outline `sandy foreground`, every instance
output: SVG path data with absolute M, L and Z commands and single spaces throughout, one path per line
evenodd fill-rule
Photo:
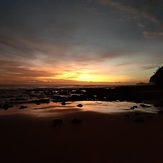
M 121 162 L 130 163 L 163 163 L 163 115 L 152 115 L 141 113 L 145 121 L 141 123 L 135 122 L 129 118 L 124 116 L 124 113 L 114 114 L 104 114 L 92 112 L 83 112 L 75 113 L 60 117 L 65 122 L 61 125 L 56 127 L 52 127 L 53 117 L 42 117 L 38 118 L 25 115 L 0 116 L 0 161 L 4 163 L 46 163 L 54 162 L 57 163 L 108 163 L 123 163 Z M 82 119 L 82 124 L 72 124 L 71 121 L 74 118 L 78 118 Z

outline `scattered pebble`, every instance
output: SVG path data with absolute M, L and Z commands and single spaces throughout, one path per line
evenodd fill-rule
M 71 121 L 73 124 L 79 124 L 83 121 L 81 119 L 75 118 Z
M 19 109 L 23 109 L 27 108 L 27 106 L 23 106 L 23 105 L 19 107 Z
M 130 118 L 130 115 L 129 114 L 125 114 L 125 115 L 126 118 Z
M 159 110 L 157 113 L 160 115 L 163 115 L 163 110 Z
M 133 106 L 129 109 L 131 110 L 135 110 L 133 109 L 137 108 L 137 106 Z
M 66 102 L 61 102 L 61 105 L 65 106 L 66 104 Z
M 12 107 L 14 106 L 6 103 L 4 105 L 3 103 L 0 107 L 1 108 L 5 110 L 7 110 Z
M 83 105 L 81 104 L 76 105 L 79 107 L 83 107 Z
M 133 120 L 134 122 L 143 123 L 144 121 L 145 120 L 141 117 L 137 117 L 139 118 L 136 118 Z
M 54 119 L 53 122 L 53 127 L 59 126 L 60 125 L 64 123 L 64 121 L 60 119 Z

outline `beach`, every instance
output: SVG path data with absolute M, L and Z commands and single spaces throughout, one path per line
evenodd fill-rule
M 34 163 L 55 162 L 59 163 L 70 162 L 77 162 L 81 163 L 86 162 L 99 163 L 104 162 L 118 163 L 122 162 L 129 163 L 142 163 L 146 162 L 151 163 L 157 162 L 158 163 L 162 163 L 163 157 L 163 132 L 162 128 L 163 122 L 163 116 L 158 114 L 140 113 L 144 120 L 143 122 L 136 122 L 132 119 L 125 116 L 127 113 L 106 114 L 84 111 L 86 112 L 77 112 L 53 118 L 54 117 L 33 117 L 25 114 L 11 115 L 5 115 L 0 117 L 0 127 L 1 131 L 0 136 L 0 144 L 1 162 L 27 163 L 28 162 Z M 57 126 L 53 126 L 53 120 L 57 118 L 63 119 L 64 123 Z M 72 123 L 72 119 L 76 118 L 80 119 L 82 123 Z
M 52 162 L 63 163 L 67 162 L 76 163 L 123 163 L 121 162 L 130 163 L 162 163 L 163 159 L 163 132 L 162 91 L 145 86 L 146 87 L 131 87 L 101 88 L 64 88 L 18 89 L 10 90 L 4 89 L 1 90 L 0 111 L 0 144 L 1 162 L 10 163 L 39 163 Z

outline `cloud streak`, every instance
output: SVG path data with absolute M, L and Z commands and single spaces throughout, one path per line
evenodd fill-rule
M 26 82 L 24 84 L 29 82 L 30 81 L 40 81 L 37 79 L 41 78 L 45 79 L 50 76 L 54 76 L 59 74 L 57 72 L 53 72 L 53 73 L 48 71 L 36 70 L 32 70 L 30 67 L 26 68 L 22 67 L 25 66 L 19 62 L 12 61 L 0 60 L 0 74 L 1 82 L 4 81 L 15 81 L 22 81 Z
M 105 4 L 110 5 L 117 8 L 118 9 L 134 15 L 141 17 L 143 17 L 158 25 L 161 25 L 162 27 L 162 22 L 154 15 L 150 13 L 146 12 L 141 9 L 139 9 L 135 7 L 128 5 L 124 3 L 126 1 L 114 0 L 98 0 L 102 3 Z M 139 1 L 138 3 L 140 3 Z
M 140 7 L 137 7 L 133 5 L 129 5 L 129 4 L 124 1 L 126 0 L 119 1 L 121 0 L 99 0 L 100 2 L 100 3 L 111 6 L 118 9 L 119 10 L 133 15 L 133 19 L 135 19 L 134 16 L 141 18 L 143 18 L 147 20 L 156 25 L 155 29 L 154 30 L 156 31 L 148 32 L 143 32 L 145 38 L 150 38 L 159 37 L 163 36 L 162 34 L 163 32 L 163 23 L 161 19 L 156 16 L 153 12 L 149 12 L 148 10 L 144 10 L 145 7 L 143 9 L 142 6 L 146 6 L 149 2 L 147 1 L 142 5 L 141 3 L 143 2 L 138 2 Z M 149 28 L 149 26 L 146 26 L 140 23 L 139 22 L 138 26 L 143 29 L 145 28 Z M 158 2 L 157 7 L 160 6 L 161 8 L 160 4 L 163 2 L 158 1 L 156 3 Z M 152 5 L 151 3 L 151 9 L 153 6 Z M 149 29 L 150 31 L 152 30 L 150 29 Z M 159 32 L 158 30 L 159 28 Z M 163 5 L 162 6 L 163 8 Z
M 144 31 L 143 33 L 146 39 L 147 38 L 152 38 L 159 37 L 163 36 L 163 32 L 152 32 Z

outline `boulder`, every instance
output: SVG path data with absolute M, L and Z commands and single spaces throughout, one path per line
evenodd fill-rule
M 76 105 L 79 107 L 83 107 L 83 105 L 81 104 Z
M 82 120 L 77 118 L 75 118 L 71 121 L 72 123 L 73 124 L 81 124 Z
M 60 119 L 54 119 L 53 122 L 53 127 L 59 126 L 60 125 L 64 123 L 64 121 Z
M 23 109 L 27 108 L 27 106 L 23 106 L 23 105 L 19 107 L 19 109 Z

